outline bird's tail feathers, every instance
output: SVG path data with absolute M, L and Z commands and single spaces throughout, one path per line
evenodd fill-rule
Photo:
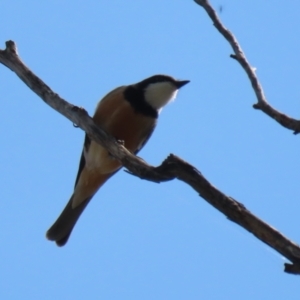
M 73 194 L 72 196 L 64 209 L 58 218 L 55 222 L 46 233 L 47 240 L 55 241 L 58 246 L 64 246 L 68 240 L 69 237 L 77 221 L 87 205 L 92 198 L 93 197 L 88 198 L 75 208 L 72 208 L 72 204 Z

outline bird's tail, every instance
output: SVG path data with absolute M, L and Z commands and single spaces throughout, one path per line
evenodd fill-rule
M 58 218 L 55 222 L 46 233 L 47 240 L 55 241 L 58 246 L 64 246 L 68 240 L 69 237 L 77 221 L 87 205 L 92 198 L 93 197 L 88 198 L 75 208 L 72 208 L 72 204 L 73 194 L 72 196 L 64 209 Z

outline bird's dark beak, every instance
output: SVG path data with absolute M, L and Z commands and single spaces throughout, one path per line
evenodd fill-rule
M 185 80 L 179 81 L 180 80 L 176 81 L 176 86 L 178 89 L 182 87 L 191 81 L 187 80 Z

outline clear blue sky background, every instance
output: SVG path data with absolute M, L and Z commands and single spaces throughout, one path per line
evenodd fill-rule
M 61 249 L 45 239 L 45 232 L 61 211 L 71 195 L 82 148 L 84 133 L 46 105 L 8 69 L 0 65 L 1 174 L 0 205 L 0 299 L 296 299 L 300 299 L 300 278 L 283 273 L 284 258 L 227 219 L 204 201 L 188 186 L 178 181 L 156 184 L 140 180 L 121 171 L 100 190 L 82 216 L 66 246 Z M 19 1 L 2 1 L 0 38 L 2 50 L 6 40 L 12 39 L 17 43 L 21 59 L 56 92 L 70 102 L 86 108 L 91 115 L 98 100 L 116 86 L 133 83 L 157 73 L 168 74 L 181 79 L 188 79 L 192 82 L 181 90 L 175 102 L 166 107 L 162 113 L 155 133 L 139 156 L 156 166 L 170 153 L 174 153 L 193 164 L 219 189 L 243 203 L 248 209 L 296 242 L 300 242 L 299 136 L 295 136 L 262 113 L 251 108 L 256 100 L 247 77 L 237 62 L 228 57 L 232 52 L 228 44 L 215 29 L 206 13 L 191 0 L 114 1 Z M 268 99 L 275 107 L 296 118 L 300 117 L 300 39 L 300 1 L 241 1 L 217 0 L 212 3 L 217 10 L 222 5 L 221 20 L 235 34 L 258 74 Z

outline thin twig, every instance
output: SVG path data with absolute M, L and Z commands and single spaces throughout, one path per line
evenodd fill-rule
M 263 91 L 263 89 L 259 81 L 254 69 L 247 60 L 245 55 L 240 45 L 234 35 L 223 25 L 218 16 L 215 10 L 213 9 L 208 0 L 193 0 L 198 4 L 203 7 L 213 22 L 214 26 L 229 43 L 235 53 L 229 56 L 237 61 L 238 61 L 247 74 L 250 81 L 258 102 L 252 106 L 254 108 L 260 110 L 275 120 L 284 127 L 294 131 L 294 135 L 300 133 L 300 121 L 292 118 L 280 112 L 275 109 L 268 103 Z

